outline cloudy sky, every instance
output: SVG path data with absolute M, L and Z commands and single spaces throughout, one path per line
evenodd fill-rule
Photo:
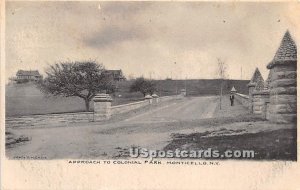
M 6 2 L 6 77 L 14 76 L 18 69 L 34 70 L 38 69 L 42 74 L 48 65 L 61 61 L 82 61 L 92 59 L 104 64 L 107 69 L 122 69 L 126 76 L 142 76 L 163 79 L 167 77 L 180 78 L 216 78 L 217 58 L 225 61 L 228 66 L 228 76 L 232 79 L 241 79 L 241 67 L 243 79 L 249 79 L 254 71 L 255 67 L 259 68 L 265 77 L 268 71 L 266 66 L 272 59 L 286 30 L 290 31 L 297 44 L 300 34 L 297 22 L 300 18 L 299 6 L 294 3 L 226 3 L 185 2 L 102 2 Z

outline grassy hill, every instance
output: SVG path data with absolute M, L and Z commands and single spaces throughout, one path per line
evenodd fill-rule
M 40 114 L 55 113 L 84 111 L 85 109 L 84 101 L 80 98 L 74 97 L 69 98 L 59 97 L 46 97 L 31 83 L 26 84 L 11 84 L 6 86 L 6 116 L 12 116 L 23 115 Z M 215 95 L 219 94 L 220 80 L 198 79 L 200 80 L 157 80 L 158 94 L 160 96 L 175 95 L 177 90 L 178 92 L 186 86 L 188 96 L 211 95 Z M 142 93 L 133 93 L 129 92 L 129 88 L 133 81 L 123 81 L 118 83 L 118 91 L 113 95 L 113 100 L 112 105 L 117 105 L 142 100 L 143 98 Z M 238 92 L 246 94 L 249 93 L 246 84 L 250 82 L 246 80 L 226 80 L 224 83 L 224 94 L 229 92 L 234 85 Z M 91 108 L 93 111 L 93 104 L 91 104 Z
M 74 97 L 70 98 L 54 97 L 46 97 L 36 88 L 34 84 L 12 84 L 6 86 L 6 92 L 5 96 L 6 102 L 6 116 L 20 115 L 41 114 L 51 113 L 72 112 L 76 112 L 85 110 L 84 102 L 79 98 Z

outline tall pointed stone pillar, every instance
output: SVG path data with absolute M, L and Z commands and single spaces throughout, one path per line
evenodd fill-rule
M 230 92 L 234 94 L 238 92 L 237 91 L 234 86 L 233 86 Z
M 288 30 L 284 36 L 278 49 L 272 61 L 268 64 L 267 68 L 272 72 L 271 76 L 270 89 L 270 116 L 269 120 L 278 123 L 296 123 L 297 117 L 297 47 L 290 34 Z
M 249 107 L 250 113 L 253 113 L 253 93 L 258 81 L 264 80 L 263 79 L 263 78 L 258 68 L 257 67 L 248 85 L 246 86 L 248 86 L 249 94 Z

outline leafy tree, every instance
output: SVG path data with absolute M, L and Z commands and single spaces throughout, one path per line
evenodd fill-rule
M 130 92 L 140 92 L 145 96 L 147 94 L 148 94 L 152 95 L 156 90 L 156 84 L 153 80 L 149 80 L 142 77 L 137 78 L 135 81 L 134 81 L 130 87 Z
M 49 95 L 69 97 L 73 97 L 75 96 L 84 99 L 85 103 L 86 111 L 89 111 L 90 105 L 90 101 L 94 98 L 97 93 L 105 91 L 105 92 L 110 93 L 114 92 L 115 86 L 112 76 L 105 74 L 105 69 L 102 64 L 98 64 L 94 61 L 87 61 L 83 62 L 65 62 L 57 63 L 48 67 L 46 71 L 46 75 L 45 79 L 39 82 L 38 86 L 42 92 Z

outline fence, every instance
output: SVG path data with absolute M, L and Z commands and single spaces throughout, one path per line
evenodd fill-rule
M 235 93 L 236 97 L 235 95 L 236 100 L 242 104 L 244 106 L 248 108 L 249 106 L 249 96 L 247 95 L 242 94 L 238 93 Z

